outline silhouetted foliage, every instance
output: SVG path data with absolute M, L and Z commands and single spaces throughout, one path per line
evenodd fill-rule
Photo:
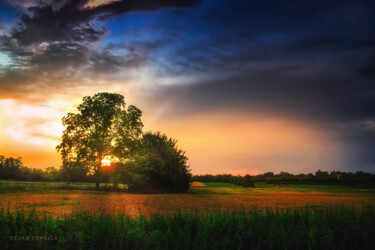
M 121 163 L 115 163 L 107 171 L 103 171 L 102 181 L 106 183 L 116 180 L 117 184 L 121 183 L 128 184 L 131 192 L 182 192 L 187 190 L 189 181 L 214 182 L 219 182 L 230 183 L 241 186 L 253 186 L 254 182 L 281 183 L 333 184 L 358 183 L 375 183 L 375 174 L 366 173 L 362 171 L 358 171 L 354 173 L 348 172 L 332 171 L 330 172 L 318 170 L 315 174 L 301 174 L 295 175 L 284 172 L 277 174 L 270 172 L 254 176 L 247 175 L 243 176 L 234 176 L 229 174 L 213 175 L 197 175 L 192 177 L 186 163 L 187 159 L 183 152 L 177 148 L 175 140 L 169 139 L 166 136 L 159 133 L 146 133 L 138 145 L 136 149 L 133 149 L 132 156 Z M 0 179 L 9 179 L 31 181 L 66 181 L 95 182 L 96 179 L 93 173 L 83 174 L 87 171 L 81 169 L 85 166 L 74 165 L 58 168 L 50 167 L 44 170 L 40 169 L 30 168 L 23 165 L 22 158 L 7 157 L 0 155 Z
M 120 164 L 117 170 L 123 183 L 128 184 L 129 191 L 134 192 L 184 192 L 188 190 L 190 183 L 191 176 L 187 162 L 187 158 L 184 151 L 178 149 L 176 140 L 168 138 L 165 134 L 148 132 L 144 134 L 138 147 L 133 154 L 132 159 L 124 164 Z
M 6 179 L 18 179 L 22 172 L 22 170 L 21 168 L 23 167 L 22 158 L 15 158 L 11 157 L 7 158 L 3 156 L 0 156 L 0 177 Z
M 255 183 L 252 177 L 248 174 L 246 175 L 245 175 L 243 179 L 243 183 L 242 186 L 245 187 L 255 187 Z
M 142 135 L 141 111 L 134 106 L 130 106 L 125 110 L 124 96 L 118 94 L 104 93 L 98 93 L 91 97 L 83 97 L 83 103 L 78 106 L 78 113 L 70 113 L 63 118 L 64 131 L 61 144 L 57 146 L 57 150 L 62 154 L 63 164 L 60 172 L 62 179 L 72 181 L 89 180 L 95 176 L 96 188 L 99 189 L 100 182 L 113 182 L 115 188 L 121 182 L 128 186 L 128 191 L 139 192 L 185 192 L 189 187 L 191 175 L 186 164 L 187 158 L 182 150 L 178 149 L 175 140 L 169 139 L 164 134 L 150 132 Z M 111 157 L 110 166 L 104 167 L 102 161 L 106 157 Z
M 18 157 L 19 158 L 8 157 L 10 158 L 0 155 L 0 179 L 11 179 L 15 180 L 36 181 L 57 181 L 61 180 L 61 176 L 59 171 L 55 167 L 50 167 L 44 170 L 40 169 L 30 168 L 23 165 L 22 158 Z
M 326 184 L 333 183 L 375 183 L 375 175 L 373 174 L 367 173 L 360 171 L 353 173 L 349 172 L 331 171 L 332 172 L 318 170 L 315 175 L 311 173 L 307 174 L 301 174 L 295 175 L 283 172 L 279 174 L 274 175 L 270 175 L 266 173 L 261 175 L 254 176 L 255 181 L 261 182 L 274 183 L 328 183 Z
M 99 189 L 101 178 L 102 161 L 106 156 L 110 156 L 124 158 L 130 152 L 134 146 L 134 142 L 141 135 L 143 125 L 141 121 L 142 112 L 134 106 L 129 106 L 126 111 L 124 98 L 121 94 L 107 93 L 98 93 L 91 97 L 87 96 L 83 98 L 83 102 L 78 107 L 79 113 L 70 113 L 62 119 L 62 123 L 66 127 L 63 133 L 61 144 L 57 146 L 57 150 L 61 153 L 63 162 L 63 168 L 65 173 L 71 176 L 73 180 L 77 178 L 81 175 L 86 175 L 90 171 L 94 173 L 96 180 L 96 188 Z
M 212 175 L 209 174 L 205 175 L 196 175 L 192 177 L 192 181 L 207 182 L 214 182 L 231 183 L 239 186 L 250 187 L 254 187 L 255 183 L 252 176 L 248 175 L 244 177 L 239 175 L 235 176 L 234 176 L 230 174 L 226 174 Z
M 89 172 L 89 168 L 87 166 L 83 165 L 78 162 L 64 162 L 61 168 L 61 178 L 66 181 L 77 181 L 75 182 L 81 181 L 86 177 L 88 172 Z
M 262 174 L 254 176 L 250 176 L 254 182 L 281 183 L 309 183 L 313 184 L 315 183 L 320 184 L 324 183 L 328 184 L 353 183 L 375 183 L 375 174 L 366 173 L 361 171 L 358 171 L 354 173 L 349 172 L 345 172 L 335 171 L 330 172 L 318 170 L 315 174 L 302 174 L 294 175 L 290 173 L 282 171 L 278 174 L 274 174 L 273 172 L 269 172 Z M 219 182 L 230 183 L 238 185 L 245 186 L 245 179 L 247 175 L 245 177 L 239 176 L 233 176 L 229 174 L 212 175 L 206 174 L 208 175 L 197 175 L 192 177 L 192 181 L 209 182 Z

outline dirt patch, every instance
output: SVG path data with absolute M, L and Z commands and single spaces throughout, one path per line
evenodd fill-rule
M 190 186 L 193 187 L 206 187 L 206 185 L 204 183 L 200 182 L 192 182 Z

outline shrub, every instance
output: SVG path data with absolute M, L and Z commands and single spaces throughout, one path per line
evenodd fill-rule
M 136 192 L 184 192 L 188 190 L 191 178 L 191 174 L 188 166 L 187 165 L 187 158 L 184 151 L 180 150 L 177 146 L 177 141 L 169 138 L 166 135 L 159 132 L 155 133 L 148 132 L 143 135 L 140 145 L 131 159 L 120 167 L 120 173 L 122 182 L 128 185 L 129 191 Z

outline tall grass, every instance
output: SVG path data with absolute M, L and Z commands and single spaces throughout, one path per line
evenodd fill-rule
M 0 245 L 2 249 L 30 249 L 34 248 L 45 249 L 208 249 L 375 249 L 375 211 L 370 208 L 351 208 L 339 206 L 322 207 L 282 210 L 272 209 L 264 211 L 240 212 L 178 213 L 171 215 L 155 215 L 148 217 L 140 217 L 132 218 L 122 215 L 95 215 L 82 211 L 68 216 L 55 219 L 32 211 L 27 212 L 20 210 L 13 213 L 4 210 L 0 211 Z

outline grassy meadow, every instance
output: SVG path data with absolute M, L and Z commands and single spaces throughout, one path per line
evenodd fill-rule
M 318 185 L 288 184 L 278 185 L 258 183 L 255 188 L 245 188 L 225 183 L 194 183 L 187 193 L 175 194 L 133 194 L 118 192 L 110 192 L 111 185 L 104 186 L 107 192 L 94 191 L 94 184 L 87 183 L 40 182 L 8 181 L 0 180 L 0 244 L 10 249 L 20 247 L 32 248 L 131 249 L 310 249 L 375 249 L 375 185 Z

